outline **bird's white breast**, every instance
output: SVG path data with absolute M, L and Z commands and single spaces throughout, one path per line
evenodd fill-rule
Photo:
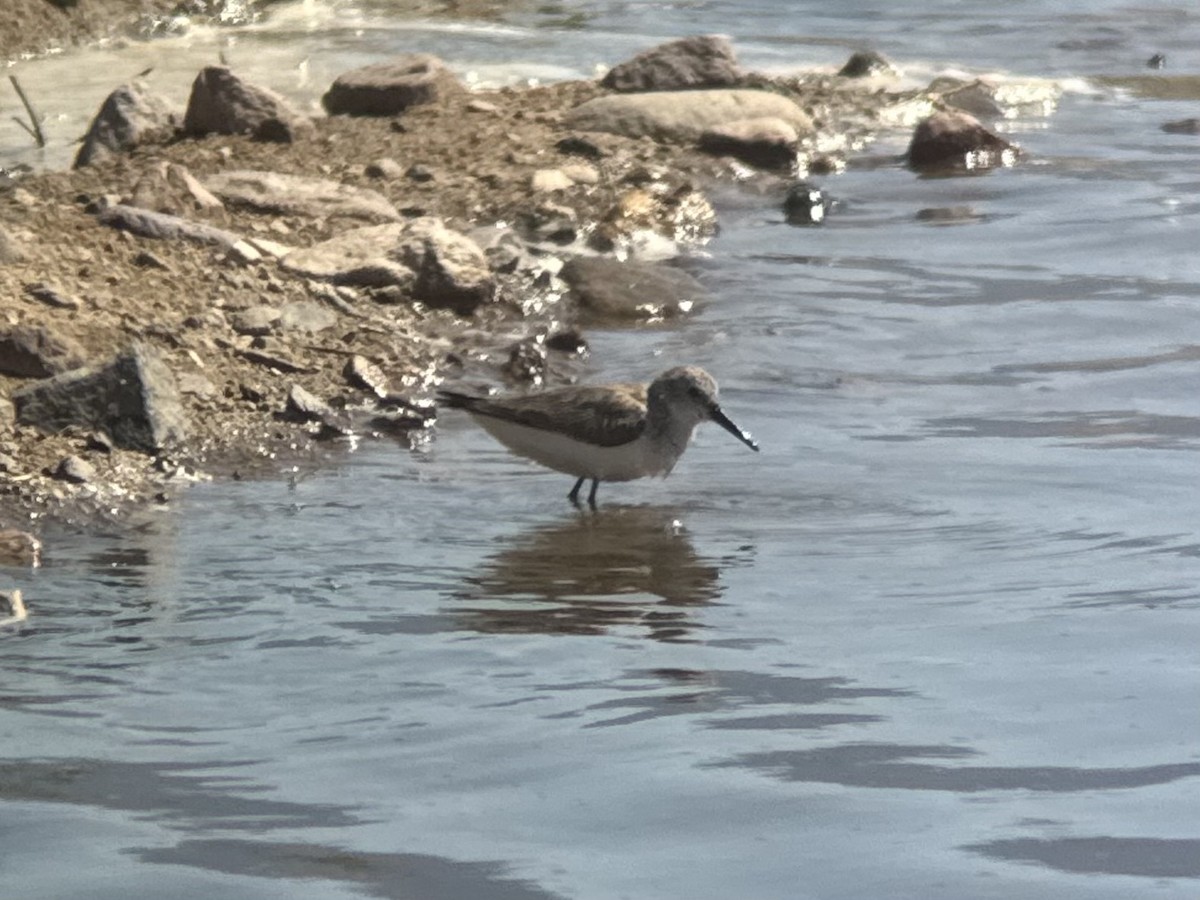
M 668 474 L 680 454 L 668 448 L 649 444 L 644 433 L 635 440 L 616 446 L 601 446 L 587 443 L 557 432 L 549 432 L 472 412 L 473 419 L 493 437 L 512 451 L 549 468 L 577 477 L 593 478 L 602 481 L 626 481 L 642 477 Z

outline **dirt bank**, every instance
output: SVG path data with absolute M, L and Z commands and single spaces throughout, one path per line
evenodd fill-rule
M 265 143 L 238 136 L 166 137 L 94 167 L 28 178 L 0 190 L 0 226 L 20 248 L 14 260 L 0 266 L 0 327 L 39 326 L 76 348 L 87 363 L 100 363 L 136 343 L 163 357 L 177 380 L 189 434 L 184 444 L 153 457 L 112 446 L 106 435 L 74 427 L 51 434 L 16 422 L 8 399 L 29 380 L 0 375 L 0 526 L 23 526 L 50 517 L 84 520 L 170 500 L 191 479 L 271 471 L 344 450 L 348 436 L 385 436 L 406 445 L 425 439 L 428 396 L 441 380 L 468 377 L 517 385 L 568 379 L 580 370 L 588 323 L 557 280 L 554 243 L 645 225 L 666 240 L 701 238 L 706 231 L 704 190 L 716 181 L 746 180 L 751 170 L 727 157 L 702 154 L 689 145 L 574 131 L 563 123 L 570 109 L 606 92 L 593 82 L 481 93 L 455 91 L 395 118 L 325 117 L 292 143 Z M 169 163 L 200 179 L 233 168 L 312 176 L 380 192 L 408 220 L 431 216 L 485 244 L 499 222 L 524 238 L 491 252 L 497 298 L 469 315 L 414 302 L 401 291 L 338 286 L 291 273 L 268 253 L 254 260 L 216 245 L 139 237 L 101 225 L 95 211 L 124 197 L 286 249 L 309 247 L 348 228 L 340 218 L 255 210 L 230 204 L 200 211 L 170 193 L 154 195 L 157 176 Z M 849 145 L 877 128 L 880 112 L 915 99 L 827 76 L 769 85 L 812 113 L 822 145 Z M 776 203 L 794 176 L 759 174 L 749 178 Z M 294 407 L 297 387 L 325 405 L 324 414 L 308 416 Z M 374 365 L 374 385 L 345 372 L 354 357 Z M 540 183 L 541 173 L 572 166 L 578 181 Z M 60 470 L 69 456 L 86 462 L 82 479 Z M 316 321 L 287 328 L 288 314 L 297 310 Z M 651 206 L 645 222 L 639 220 L 641 203 Z

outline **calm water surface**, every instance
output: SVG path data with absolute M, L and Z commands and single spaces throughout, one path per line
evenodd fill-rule
M 1055 114 L 1002 124 L 1030 152 L 1027 164 L 978 178 L 921 180 L 892 163 L 906 136 L 883 139 L 866 162 L 824 185 L 842 204 L 822 229 L 788 228 L 771 197 L 721 193 L 722 236 L 689 264 L 715 300 L 681 329 L 591 333 L 595 378 L 644 376 L 686 360 L 720 377 L 726 409 L 763 444 L 756 456 L 718 429 L 703 430 L 670 480 L 604 486 L 598 515 L 579 515 L 563 499 L 571 481 L 511 459 L 457 414 L 418 452 L 369 445 L 320 473 L 272 482 L 201 486 L 145 527 L 118 534 L 50 534 L 46 568 L 1 573 L 31 599 L 30 623 L 0 633 L 0 813 L 5 883 L 21 897 L 822 898 L 1194 898 L 1200 890 L 1199 507 L 1195 486 L 1200 368 L 1197 138 L 1160 132 L 1162 121 L 1197 115 L 1197 99 L 1155 100 L 1083 79 L 1146 74 L 1145 58 L 1164 51 L 1170 78 L 1194 72 L 1200 17 L 1185 4 L 1035 4 L 931 3 L 920 14 L 870 4 L 568 3 L 584 24 L 567 31 L 547 12 L 495 26 L 394 23 L 382 3 L 306 4 L 283 11 L 288 51 L 333 71 L 347 58 L 426 48 L 484 71 L 587 71 L 669 35 L 724 30 L 752 64 L 835 63 L 860 39 L 929 74 L 946 64 L 1063 79 L 1071 85 Z

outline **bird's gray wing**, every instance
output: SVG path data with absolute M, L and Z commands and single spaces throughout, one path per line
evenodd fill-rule
M 598 446 L 619 446 L 635 439 L 644 431 L 646 416 L 646 388 L 640 384 L 619 384 L 615 385 L 572 387 L 523 396 L 492 400 L 455 395 L 452 404 L 474 413 L 573 437 Z

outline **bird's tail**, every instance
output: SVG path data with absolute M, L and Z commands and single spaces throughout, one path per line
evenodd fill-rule
M 441 389 L 437 391 L 435 396 L 438 406 L 449 408 L 464 409 L 470 409 L 477 403 L 480 398 L 470 395 L 450 390 Z

